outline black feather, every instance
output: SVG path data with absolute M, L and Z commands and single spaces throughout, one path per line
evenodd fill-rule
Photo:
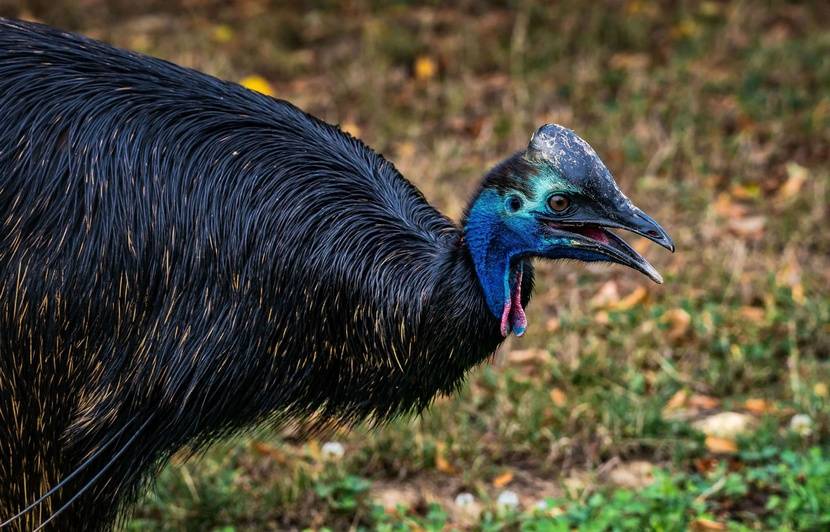
M 89 460 L 89 464 L 57 492 L 11 525 L 31 530 L 80 493 L 50 525 L 58 529 L 106 529 L 140 492 L 141 485 L 175 451 L 185 445 L 197 449 L 218 438 L 262 421 L 307 423 L 310 428 L 368 420 L 378 422 L 424 409 L 436 394 L 453 392 L 468 369 L 490 356 L 502 339 L 497 320 L 488 312 L 460 228 L 435 210 L 393 166 L 358 140 L 286 103 L 175 65 L 40 25 L 0 19 L 0 516 L 0 523 L 31 503 Z M 529 297 L 533 275 L 526 275 L 525 298 Z M 112 450 L 95 455 L 97 449 L 112 444 Z

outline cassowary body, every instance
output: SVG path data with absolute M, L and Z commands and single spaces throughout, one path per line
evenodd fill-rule
M 488 175 L 461 228 L 439 213 L 388 162 L 361 143 L 291 105 L 187 69 L 43 26 L 0 19 L 0 508 L 1 523 L 57 487 L 61 487 L 8 525 L 30 530 L 47 521 L 61 529 L 96 529 L 109 527 L 149 477 L 176 450 L 186 445 L 195 448 L 256 423 L 298 421 L 315 426 L 390 418 L 424 409 L 435 395 L 457 389 L 466 371 L 492 354 L 507 333 L 525 331 L 524 311 L 532 289 L 531 256 L 622 261 L 570 243 L 590 237 L 586 228 L 560 234 L 569 223 L 541 217 L 545 238 L 523 234 L 533 206 L 548 201 L 538 187 L 566 180 L 554 171 L 581 160 L 540 163 L 532 148 L 506 160 Z M 575 198 L 591 188 L 568 178 Z M 660 240 L 646 229 L 621 221 L 619 225 Z M 538 150 L 559 130 L 535 136 Z M 644 261 L 628 265 L 657 276 Z

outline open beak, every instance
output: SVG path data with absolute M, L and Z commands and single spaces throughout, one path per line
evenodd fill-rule
M 609 261 L 630 267 L 644 274 L 657 283 L 662 284 L 663 278 L 657 270 L 625 241 L 610 230 L 611 228 L 622 229 L 642 236 L 673 252 L 675 246 L 670 236 L 656 221 L 634 206 L 607 216 L 591 216 L 584 219 L 572 219 L 562 220 L 546 217 L 542 219 L 543 223 L 559 237 L 570 238 L 570 247 L 603 256 Z

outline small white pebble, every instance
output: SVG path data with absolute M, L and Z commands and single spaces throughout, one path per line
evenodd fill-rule
M 813 421 L 807 414 L 797 414 L 792 417 L 790 423 L 790 430 L 798 434 L 803 437 L 806 437 L 812 434 L 813 430 Z
M 548 503 L 547 501 L 543 499 L 544 500 L 540 500 L 535 503 L 535 509 L 539 511 L 547 511 L 548 509 Z
M 455 499 L 455 504 L 460 507 L 466 507 L 472 505 L 475 501 L 474 495 L 468 492 L 462 492 L 457 495 Z
M 519 507 L 519 500 L 518 495 L 514 492 L 510 490 L 503 490 L 499 495 L 497 501 L 497 505 L 503 507 L 513 509 Z
M 345 448 L 341 443 L 337 442 L 327 442 L 322 445 L 321 451 L 324 458 L 331 459 L 339 459 L 343 457 L 345 453 Z

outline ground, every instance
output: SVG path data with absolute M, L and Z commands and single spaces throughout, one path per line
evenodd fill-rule
M 629 196 L 668 229 L 679 247 L 674 256 L 644 242 L 634 242 L 666 277 L 662 287 L 625 268 L 560 263 L 539 265 L 539 286 L 528 310 L 529 334 L 509 340 L 491 362 L 473 371 L 459 396 L 439 399 L 421 418 L 396 421 L 379 429 L 363 426 L 308 440 L 288 429 L 276 433 L 263 428 L 168 466 L 127 526 L 137 530 L 379 529 L 390 530 L 822 529 L 830 527 L 830 255 L 828 196 L 830 163 L 830 5 L 823 2 L 781 3 L 613 1 L 600 8 L 580 2 L 508 1 L 441 3 L 347 1 L 292 2 L 176 0 L 3 3 L 0 14 L 44 21 L 189 66 L 288 100 L 361 138 L 389 158 L 437 207 L 457 219 L 482 173 L 497 160 L 525 146 L 531 132 L 543 122 L 559 122 L 574 129 L 594 146 Z

